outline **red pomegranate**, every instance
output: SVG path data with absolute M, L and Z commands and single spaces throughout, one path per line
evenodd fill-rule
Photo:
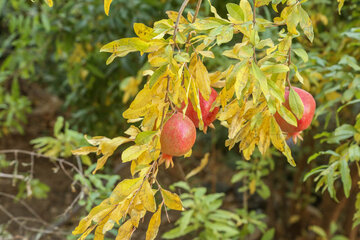
M 216 99 L 218 94 L 212 87 L 211 89 L 211 93 L 207 102 L 203 97 L 201 93 L 199 95 L 200 105 L 202 116 L 202 117 L 204 124 L 204 132 L 206 132 L 208 126 L 212 124 L 213 120 L 214 121 L 219 110 L 219 107 L 216 107 L 210 112 L 211 107 L 213 103 Z M 198 129 L 199 125 L 199 119 L 196 112 L 193 107 L 191 103 L 189 103 L 188 107 L 185 114 L 193 121 L 194 124 Z M 182 109 L 184 108 L 185 104 L 183 103 Z
M 304 130 L 308 128 L 312 121 L 316 107 L 316 103 L 312 95 L 306 91 L 299 88 L 293 87 L 292 87 L 295 92 L 297 92 L 301 99 L 304 106 L 304 110 L 303 115 L 301 119 L 297 119 L 297 127 L 288 123 L 277 113 L 274 116 L 282 131 L 287 133 L 287 137 L 289 138 L 293 138 L 295 144 L 298 136 L 301 140 L 301 138 L 299 134 Z M 285 101 L 283 104 L 285 107 L 291 111 L 289 103 L 289 92 L 290 92 L 288 88 L 286 88 L 285 91 Z
M 175 113 L 164 125 L 160 137 L 161 149 L 162 155 L 160 163 L 165 162 L 167 169 L 171 164 L 173 167 L 172 156 L 181 156 L 185 154 L 190 151 L 195 142 L 196 136 L 196 129 L 192 121 L 186 116 L 181 113 Z

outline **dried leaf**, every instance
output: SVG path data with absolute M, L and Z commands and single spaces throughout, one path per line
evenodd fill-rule
M 186 175 L 186 179 L 188 179 L 200 172 L 207 164 L 209 159 L 209 153 L 206 153 L 204 157 L 201 160 L 201 162 L 199 166 L 195 168 L 189 173 Z
M 78 149 L 74 150 L 71 151 L 73 155 L 88 155 L 89 153 L 96 152 L 98 148 L 96 147 L 90 147 L 92 146 L 88 147 L 89 146 L 85 147 L 82 147 Z

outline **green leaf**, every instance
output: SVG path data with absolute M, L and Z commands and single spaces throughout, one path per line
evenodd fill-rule
M 274 237 L 275 233 L 275 229 L 273 228 L 270 229 L 266 232 L 264 234 L 261 239 L 262 240 L 272 240 Z
M 297 118 L 297 119 L 301 119 L 303 115 L 304 110 L 304 106 L 302 101 L 300 97 L 296 91 L 291 88 L 290 89 L 289 98 L 289 102 L 290 108 L 292 112 L 293 113 L 294 113 Z
M 349 197 L 351 188 L 352 182 L 350 174 L 350 170 L 347 162 L 345 159 L 341 159 L 343 160 L 340 160 L 340 167 L 341 179 L 343 183 L 344 192 L 346 197 L 348 198 Z
M 135 142 L 138 145 L 142 145 L 147 144 L 151 141 L 153 137 L 157 132 L 158 131 L 147 131 L 139 133 L 136 137 Z
M 228 12 L 231 17 L 238 21 L 243 22 L 244 20 L 244 14 L 242 10 L 238 4 L 233 3 L 229 3 L 225 5 L 227 6 L 226 7 Z
M 290 70 L 288 66 L 283 64 L 275 64 L 273 65 L 269 65 L 263 66 L 262 65 L 261 70 L 267 73 L 281 73 L 288 72 Z
M 286 108 L 285 106 L 281 105 L 279 110 L 278 111 L 279 115 L 288 123 L 296 127 L 297 127 L 297 120 L 291 111 Z
M 149 87 L 152 88 L 161 76 L 165 73 L 167 69 L 167 65 L 164 65 L 162 66 L 156 70 L 150 78 L 149 81 Z
M 314 232 L 319 236 L 324 238 L 327 239 L 327 237 L 326 233 L 321 227 L 314 225 L 313 225 L 309 227 L 310 230 Z
M 304 62 L 308 62 L 308 58 L 309 60 L 307 52 L 303 49 L 302 48 L 298 48 L 296 49 L 292 49 L 292 52 L 293 50 L 295 54 L 301 58 Z
M 265 75 L 258 66 L 255 62 L 252 62 L 252 73 L 254 76 L 258 81 L 261 89 L 266 99 L 269 100 L 270 96 L 270 93 L 268 87 L 267 79 Z
M 350 146 L 348 150 L 349 154 L 349 157 L 351 161 L 360 161 L 360 147 L 358 145 L 354 144 Z

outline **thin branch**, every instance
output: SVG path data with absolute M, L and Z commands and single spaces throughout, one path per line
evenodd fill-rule
M 198 0 L 195 13 L 193 19 L 192 23 L 195 23 L 195 21 L 198 15 L 202 2 L 202 0 Z
M 160 194 L 161 194 L 163 200 L 162 202 L 164 205 L 164 199 L 165 199 L 161 190 L 162 188 L 157 179 L 155 179 L 155 181 L 157 185 L 160 190 Z M 169 223 L 171 222 L 169 217 L 168 212 L 165 206 L 164 210 L 165 209 L 166 216 Z
M 256 12 L 255 1 L 253 1 L 254 5 L 253 3 L 253 30 L 255 33 L 256 18 Z M 257 64 L 256 50 L 255 45 L 254 43 L 253 50 L 253 59 L 256 64 Z
M 178 30 L 178 26 L 182 15 L 186 7 L 189 2 L 189 0 L 184 0 L 183 4 L 182 4 L 180 9 L 178 13 L 177 19 L 174 27 L 173 42 L 174 42 L 172 47 L 173 51 L 176 44 L 177 47 L 176 40 L 176 35 Z
M 291 88 L 291 83 L 289 77 L 290 73 L 291 57 L 291 44 L 288 51 L 288 59 L 287 64 L 289 68 L 289 70 L 286 75 L 286 80 L 290 88 Z

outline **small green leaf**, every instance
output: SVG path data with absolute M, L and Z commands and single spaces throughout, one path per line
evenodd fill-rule
M 136 137 L 135 142 L 138 145 L 142 145 L 147 144 L 151 141 L 153 137 L 157 132 L 158 131 L 147 131 L 139 133 Z
M 320 227 L 315 225 L 313 225 L 309 227 L 310 230 L 314 232 L 319 236 L 325 238 L 327 238 L 326 232 Z
M 286 108 L 285 106 L 281 105 L 279 110 L 278 112 L 281 117 L 288 123 L 292 125 L 297 127 L 297 120 L 291 111 Z
M 296 49 L 292 49 L 296 55 L 300 57 L 304 62 L 308 62 L 308 58 L 309 60 L 307 52 L 303 49 L 302 48 L 298 48 Z
M 301 119 L 303 115 L 304 110 L 304 106 L 302 101 L 300 97 L 297 92 L 292 89 L 294 88 L 290 88 L 289 99 L 289 103 L 291 111 L 294 113 L 297 118 L 297 119 Z
M 275 229 L 273 228 L 271 228 L 271 229 L 265 232 L 261 239 L 262 240 L 272 240 L 274 237 L 275 233 Z
M 243 22 L 244 20 L 244 14 L 242 10 L 238 4 L 233 3 L 229 3 L 225 5 L 227 6 L 226 7 L 228 12 L 231 17 L 238 21 Z
M 162 66 L 156 70 L 150 78 L 149 81 L 149 87 L 152 88 L 161 76 L 165 73 L 167 69 L 167 65 L 164 65 Z
M 343 183 L 344 192 L 346 197 L 348 198 L 349 197 L 351 188 L 352 182 L 350 174 L 350 170 L 347 162 L 345 159 L 341 159 L 343 160 L 340 160 L 340 165 L 341 179 Z

